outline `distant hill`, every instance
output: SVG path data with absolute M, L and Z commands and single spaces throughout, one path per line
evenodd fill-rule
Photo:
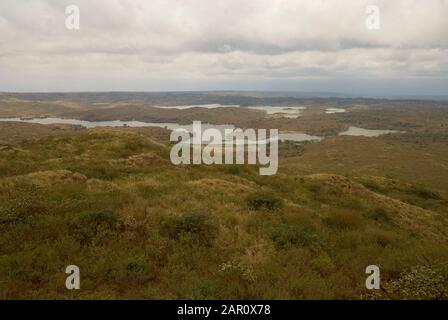
M 5 99 L 11 98 L 20 99 L 46 101 L 57 101 L 64 100 L 79 101 L 87 103 L 135 102 L 157 105 L 175 105 L 208 104 L 239 105 L 243 106 L 258 105 L 277 105 L 327 103 L 338 104 L 374 103 L 400 99 L 406 101 L 431 100 L 439 101 L 448 100 L 448 97 L 441 96 L 395 97 L 359 97 L 343 94 L 327 92 L 282 92 L 250 91 L 202 91 L 194 92 L 189 92 L 78 92 L 44 93 L 0 93 L 0 98 Z

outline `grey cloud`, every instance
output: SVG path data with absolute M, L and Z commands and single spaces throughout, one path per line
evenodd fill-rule
M 397 1 L 379 0 L 375 1 L 381 10 L 381 30 L 369 32 L 364 25 L 366 16 L 365 7 L 373 1 L 362 0 L 320 1 L 296 0 L 230 0 L 222 1 L 198 0 L 175 0 L 155 1 L 133 0 L 20 0 L 1 0 L 0 5 L 0 91 L 13 83 L 19 88 L 24 79 L 52 83 L 59 81 L 69 87 L 76 81 L 87 84 L 95 79 L 107 89 L 107 83 L 150 83 L 170 81 L 174 79 L 188 79 L 192 81 L 220 81 L 224 79 L 275 79 L 359 77 L 376 78 L 445 77 L 448 64 L 448 0 L 409 0 Z M 72 33 L 64 27 L 65 7 L 69 4 L 78 4 L 81 10 L 81 30 Z

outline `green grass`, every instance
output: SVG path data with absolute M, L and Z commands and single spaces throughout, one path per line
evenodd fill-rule
M 448 260 L 447 222 L 442 210 L 443 196 L 422 185 L 417 188 L 400 182 L 398 188 L 370 177 L 354 178 L 328 174 L 307 175 L 284 173 L 285 167 L 274 177 L 260 177 L 256 166 L 239 166 L 232 169 L 227 166 L 173 166 L 168 163 L 169 148 L 135 133 L 95 129 L 75 136 L 54 137 L 18 145 L 16 152 L 0 149 L 0 297 L 6 299 L 24 298 L 29 299 L 113 299 L 117 298 L 154 299 L 311 299 L 315 298 L 358 299 L 369 297 L 364 287 L 365 267 L 371 264 L 380 264 L 383 284 L 389 290 L 378 292 L 374 298 L 407 298 L 412 285 L 405 276 L 408 272 L 422 283 L 412 296 L 419 298 L 448 298 L 442 290 L 428 292 L 435 280 L 438 288 L 448 275 L 446 268 L 438 267 Z M 81 291 L 65 290 L 65 266 L 76 264 L 81 268 Z M 149 153 L 157 156 L 142 164 L 132 161 L 133 157 Z M 423 266 L 435 272 L 429 280 L 422 275 Z

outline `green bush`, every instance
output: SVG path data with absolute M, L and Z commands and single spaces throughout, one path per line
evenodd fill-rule
M 273 229 L 271 237 L 277 248 L 284 248 L 292 246 L 319 246 L 323 241 L 322 235 L 318 233 L 316 229 L 310 226 L 280 224 Z
M 307 184 L 307 186 L 308 190 L 312 192 L 313 193 L 319 193 L 321 192 L 323 188 L 322 184 L 318 183 L 311 183 Z
M 75 223 L 73 227 L 74 233 L 75 238 L 82 244 L 88 244 L 97 238 L 102 239 L 106 238 L 114 234 L 122 229 L 123 224 L 118 214 L 114 212 L 108 211 L 104 211 L 102 212 L 90 213 L 82 215 Z
M 360 227 L 363 223 L 361 215 L 355 212 L 347 211 L 336 211 L 332 212 L 326 217 L 323 220 L 327 225 L 334 228 L 343 229 L 356 229 Z
M 76 163 L 68 164 L 67 169 L 73 172 L 78 172 L 86 176 L 90 179 L 90 178 L 94 178 L 102 180 L 112 180 L 117 178 L 124 173 L 115 166 L 106 161 L 97 160 L 93 161 Z
M 375 208 L 367 212 L 366 216 L 368 217 L 366 218 L 372 219 L 378 222 L 389 223 L 391 223 L 391 219 L 390 214 L 389 212 L 382 208 Z
M 410 190 L 411 193 L 416 195 L 421 198 L 425 199 L 438 200 L 442 200 L 442 198 L 437 192 L 427 189 L 424 187 L 420 185 L 413 185 Z
M 209 214 L 201 213 L 188 213 L 190 214 L 185 214 L 179 217 L 173 217 L 166 220 L 161 224 L 160 231 L 163 236 L 166 236 L 171 239 L 178 240 L 181 238 L 185 238 L 208 245 L 212 243 L 216 236 L 218 230 L 216 226 L 213 222 Z
M 241 174 L 242 171 L 240 167 L 236 166 L 225 166 L 224 170 L 223 171 L 228 174 L 231 174 L 236 175 Z
M 373 240 L 376 243 L 382 247 L 385 247 L 395 242 L 395 237 L 394 233 L 386 230 L 380 229 L 368 229 L 370 230 L 366 230 L 362 233 L 366 236 L 366 238 Z
M 48 210 L 48 204 L 44 196 L 44 191 L 40 187 L 30 184 L 31 185 L 24 184 L 16 187 L 10 198 L 6 201 L 0 204 L 0 222 L 25 222 L 37 215 L 45 214 Z
M 283 207 L 283 199 L 271 192 L 260 191 L 250 194 L 246 199 L 247 203 L 250 208 L 255 210 L 259 210 L 264 208 L 270 210 L 274 210 L 279 209 Z
M 145 270 L 146 268 L 144 264 L 137 262 L 133 261 L 135 262 L 131 262 L 127 265 L 126 270 L 132 272 L 141 272 Z
M 93 227 L 94 228 L 98 228 L 103 226 L 109 229 L 113 229 L 117 227 L 121 223 L 119 215 L 114 212 L 108 211 L 104 211 L 102 212 L 94 213 L 90 213 L 85 215 L 80 218 L 80 224 Z
M 374 181 L 366 180 L 362 180 L 360 181 L 363 186 L 372 191 L 379 193 L 384 193 L 385 190 L 377 183 Z

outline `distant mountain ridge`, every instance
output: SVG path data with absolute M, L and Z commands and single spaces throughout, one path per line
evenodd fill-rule
M 395 100 L 414 101 L 448 101 L 448 96 L 416 96 L 410 97 L 406 96 L 376 97 L 366 97 L 327 92 L 303 92 L 249 91 L 212 91 L 146 92 L 116 92 L 53 92 L 17 93 L 0 93 L 0 98 L 14 98 L 18 99 L 47 101 L 68 100 L 82 101 L 87 103 L 96 102 L 136 102 L 154 105 L 178 105 L 211 104 L 234 105 L 248 106 L 253 105 L 277 105 L 294 104 L 319 103 L 339 103 L 343 104 L 350 103 L 368 103 Z

